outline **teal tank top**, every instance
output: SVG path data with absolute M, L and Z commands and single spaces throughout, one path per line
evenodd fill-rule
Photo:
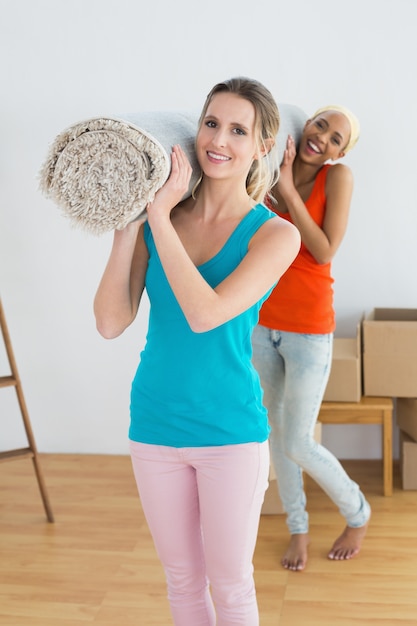
M 146 341 L 131 389 L 129 439 L 139 442 L 180 448 L 236 444 L 265 441 L 269 434 L 267 413 L 262 401 L 262 393 L 259 377 L 252 364 L 251 334 L 258 321 L 260 307 L 271 291 L 252 307 L 221 326 L 204 333 L 194 333 L 190 328 L 165 276 L 149 227 L 146 222 L 144 234 L 149 253 L 149 260 L 145 283 L 151 306 Z M 247 252 L 250 239 L 266 220 L 277 216 L 262 204 L 258 204 L 243 218 L 220 251 L 211 259 L 197 268 L 208 283 L 214 288 L 237 267 Z

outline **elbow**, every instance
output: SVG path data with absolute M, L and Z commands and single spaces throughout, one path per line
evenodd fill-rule
M 103 323 L 96 322 L 96 328 L 99 334 L 105 339 L 110 340 L 115 338 L 119 336 L 119 335 L 123 332 L 111 326 Z
M 313 255 L 316 262 L 320 265 L 325 265 L 329 263 L 333 260 L 334 254 L 333 252 L 329 251 L 319 254 Z
M 221 324 L 214 323 L 212 317 L 204 315 L 200 316 L 195 316 L 187 319 L 189 326 L 193 333 L 200 334 L 211 331 L 215 328 Z
M 200 322 L 189 323 L 190 328 L 194 334 L 201 334 L 209 331 L 213 329 L 215 327 L 211 324 L 205 324 L 200 321 Z
M 105 339 L 113 339 L 121 335 L 123 332 L 130 324 L 133 320 L 125 315 L 121 316 L 118 311 L 110 311 L 106 308 L 100 307 L 95 304 L 94 309 L 94 315 L 96 323 L 96 329 L 101 336 Z
M 188 324 L 193 333 L 200 334 L 211 331 L 226 322 L 230 319 L 228 310 L 221 306 L 218 296 L 216 294 L 215 298 L 201 306 L 201 304 L 188 308 L 187 312 L 183 311 Z
M 325 265 L 331 263 L 337 251 L 338 247 L 333 244 L 329 244 L 329 245 L 320 250 L 320 249 L 313 253 L 312 254 L 314 258 L 319 265 Z
M 100 316 L 96 315 L 96 328 L 98 332 L 103 338 L 108 340 L 113 339 L 121 335 L 125 329 L 127 325 L 121 325 L 120 320 L 114 319 L 110 317 L 106 316 Z
M 325 265 L 331 262 L 332 258 L 331 256 L 324 256 L 316 258 L 316 261 L 318 265 Z

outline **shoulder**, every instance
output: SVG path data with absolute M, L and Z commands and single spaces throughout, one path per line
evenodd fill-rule
M 294 230 L 298 232 L 298 230 L 293 223 L 282 217 L 281 217 L 270 208 L 264 203 L 260 203 L 254 208 L 258 211 L 262 211 L 264 215 L 263 220 L 263 225 L 269 227 L 263 231 L 271 230 L 271 232 L 290 232 Z
M 351 169 L 347 166 L 341 163 L 336 163 L 328 168 L 326 179 L 326 187 L 336 185 L 344 185 L 353 186 L 353 175 Z
M 326 219 L 330 216 L 336 216 L 335 219 L 339 220 L 344 215 L 348 214 L 353 192 L 353 177 L 350 168 L 341 164 L 336 164 L 330 168 L 329 173 L 325 188 L 326 208 Z
M 299 252 L 301 245 L 301 238 L 300 233 L 296 226 L 287 220 L 274 214 L 271 218 L 266 221 L 259 229 L 252 238 L 249 244 L 250 257 L 259 261 L 258 271 L 263 271 L 266 275 L 269 271 L 273 277 L 281 276 L 283 272 L 287 269 Z
M 291 222 L 275 214 L 269 221 L 271 225 L 275 232 L 281 236 L 289 236 L 297 240 L 300 238 L 300 234 L 298 228 Z
M 278 243 L 286 242 L 289 246 L 296 245 L 294 246 L 300 245 L 300 233 L 296 226 L 291 222 L 279 216 L 270 210 L 266 208 L 270 215 L 268 220 L 262 225 L 257 234 L 256 240 L 258 243 L 261 239 L 263 244 L 268 241 L 275 243 L 280 242 Z

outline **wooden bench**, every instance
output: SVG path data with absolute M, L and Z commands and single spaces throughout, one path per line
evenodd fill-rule
M 382 428 L 383 484 L 383 492 L 385 496 L 391 496 L 393 491 L 393 465 L 392 442 L 393 420 L 393 402 L 392 398 L 384 397 L 373 397 L 363 396 L 359 402 L 323 402 L 320 409 L 318 420 L 323 424 L 380 424 Z

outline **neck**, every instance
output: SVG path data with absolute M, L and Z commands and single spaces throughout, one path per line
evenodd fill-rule
M 310 183 L 314 181 L 320 169 L 322 168 L 323 164 L 319 165 L 313 165 L 306 163 L 302 161 L 296 157 L 293 164 L 293 173 L 294 183 L 296 188 Z
M 255 204 L 254 200 L 248 195 L 245 185 L 237 187 L 235 182 L 221 180 L 203 179 L 198 192 L 194 207 L 194 211 L 200 211 L 203 219 L 211 219 L 219 217 L 224 218 L 232 218 L 241 216 L 247 213 Z

